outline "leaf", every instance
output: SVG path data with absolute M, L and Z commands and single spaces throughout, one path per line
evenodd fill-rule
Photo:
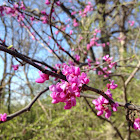
M 132 58 L 135 58 L 135 55 L 133 55 Z
M 9 49 L 13 47 L 13 45 L 11 45 L 7 48 Z

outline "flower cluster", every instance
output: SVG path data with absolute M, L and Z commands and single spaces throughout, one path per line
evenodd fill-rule
M 13 16 L 11 17 L 16 17 L 17 15 L 18 22 L 23 21 L 24 17 L 24 14 L 19 13 L 19 9 L 25 10 L 26 9 L 22 1 L 18 6 L 17 2 L 16 4 L 13 4 L 13 8 L 4 6 L 0 7 L 0 10 L 1 16 L 4 16 L 4 13 Z
M 98 43 L 99 37 L 98 39 L 97 34 L 101 32 L 101 30 L 97 29 L 95 29 L 94 32 L 93 36 L 90 40 L 90 42 L 91 43 L 87 44 L 87 49 L 88 51 L 91 47 L 96 46 L 98 47 L 99 46 L 105 47 L 107 44 L 109 47 L 109 43 L 108 41 L 105 45 L 105 43 L 100 44 Z
M 88 2 L 88 3 L 84 9 L 83 13 L 82 11 L 79 11 L 79 15 L 81 15 L 83 17 L 87 16 L 87 13 L 94 10 L 93 9 L 92 7 L 93 7 L 91 4 L 91 2 Z
M 46 5 L 50 5 L 51 4 L 50 0 L 46 0 L 45 3 Z M 55 2 L 57 6 L 60 6 L 60 1 L 57 1 Z
M 110 80 L 109 78 L 110 84 L 108 82 L 107 87 L 109 89 L 115 89 L 119 86 L 116 84 L 114 84 L 114 80 Z
M 102 96 L 99 96 L 99 98 L 92 101 L 92 102 L 95 106 L 95 109 L 98 110 L 97 115 L 99 116 L 103 114 L 105 111 L 105 117 L 108 118 L 111 116 L 111 110 L 110 110 L 108 105 L 110 104 L 109 101 Z M 112 80 L 109 81 L 112 83 L 108 84 L 107 85 L 108 89 L 107 90 L 105 93 L 111 100 L 113 100 L 112 95 L 110 89 L 114 89 L 117 88 L 117 84 L 114 84 L 114 80 L 110 81 Z M 118 103 L 114 103 L 116 104 L 111 104 L 111 106 L 112 110 L 116 112 L 117 110 L 118 105 L 119 107 Z
M 4 114 L 0 114 L 0 121 L 1 121 L 5 122 L 7 119 L 7 114 L 5 112 Z
M 101 69 L 107 74 L 103 76 L 106 77 L 108 77 L 108 74 L 112 73 L 110 72 L 112 71 L 108 70 L 108 68 L 111 69 L 118 64 L 116 62 L 112 62 L 113 58 L 114 57 L 109 57 L 109 55 L 105 55 L 103 58 L 104 61 L 105 59 L 106 63 L 107 61 L 108 67 L 105 67 Z M 103 75 L 103 72 L 102 71 L 98 71 L 98 75 Z
M 103 57 L 103 61 L 104 60 L 108 63 L 108 67 L 111 69 L 118 64 L 116 62 L 112 62 L 113 58 L 114 57 L 109 57 L 109 55 L 107 55 Z
M 134 26 L 135 22 L 136 21 L 129 21 L 127 22 L 131 25 L 129 26 Z
M 52 103 L 57 104 L 55 103 L 63 102 L 67 104 L 64 107 L 64 109 L 70 109 L 71 107 L 76 105 L 76 97 L 80 97 L 80 95 L 81 89 L 83 84 L 88 84 L 89 80 L 87 77 L 86 73 L 84 73 L 84 72 L 80 74 L 80 68 L 78 67 L 73 66 L 69 66 L 65 64 L 63 64 L 62 68 L 62 72 L 66 77 L 67 81 L 61 80 L 61 82 L 59 82 L 55 85 L 51 85 L 49 88 L 52 92 L 50 96 L 51 96 L 53 100 L 52 99 Z
M 87 44 L 87 50 L 88 50 L 93 46 L 95 45 L 98 46 L 98 42 L 97 44 L 98 38 L 96 37 L 97 33 L 100 33 L 101 31 L 97 29 L 94 30 L 95 34 L 94 32 L 94 37 L 92 38 L 91 39 L 89 44 Z

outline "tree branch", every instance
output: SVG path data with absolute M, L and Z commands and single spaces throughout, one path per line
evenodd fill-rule
M 12 119 L 17 116 L 18 116 L 23 113 L 29 111 L 30 111 L 31 108 L 38 98 L 44 93 L 49 90 L 49 87 L 48 87 L 36 95 L 32 101 L 24 108 L 12 114 L 7 116 L 7 120 L 4 122 L 6 122 Z M 0 124 L 3 123 L 5 123 L 1 121 Z

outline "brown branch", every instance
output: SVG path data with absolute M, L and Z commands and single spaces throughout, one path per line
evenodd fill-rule
M 93 91 L 101 95 L 108 100 L 109 100 L 110 104 L 114 103 L 112 104 L 116 103 L 108 97 L 104 92 L 98 89 L 96 89 L 92 87 L 86 86 L 88 85 L 83 85 L 82 88 L 84 90 L 88 90 Z
M 132 79 L 139 69 L 140 65 L 140 60 L 139 62 L 134 70 L 125 82 L 125 86 L 129 85 L 128 84 Z
M 25 19 L 30 26 L 33 30 L 40 38 L 49 48 L 56 57 L 63 63 L 64 61 L 63 62 L 62 58 L 59 57 L 56 53 L 48 44 L 41 36 L 34 28 L 26 18 Z M 24 22 L 24 24 L 25 24 L 25 23 Z
M 120 107 L 128 108 L 130 110 L 136 110 L 140 112 L 140 106 L 139 106 L 129 103 L 116 102 L 118 103 Z M 80 93 L 80 97 L 83 97 L 92 99 L 96 99 L 100 96 L 96 95 L 93 95 Z
M 49 87 L 48 87 L 36 95 L 32 101 L 24 108 L 14 113 L 7 116 L 7 120 L 5 122 L 6 122 L 12 119 L 17 116 L 18 116 L 23 113 L 26 112 L 30 111 L 31 108 L 38 98 L 44 93 L 49 90 Z M 4 122 L 0 122 L 0 123 L 4 123 Z
M 139 67 L 132 65 L 128 65 L 124 66 L 120 65 L 116 65 L 116 67 L 126 67 L 135 68 L 139 68 L 140 70 L 140 67 Z
M 52 4 L 50 12 L 49 21 L 50 29 L 52 38 L 57 45 L 60 46 L 60 45 L 54 37 L 54 35 L 52 29 L 52 23 L 51 18 L 54 5 L 55 1 L 56 0 L 54 0 Z M 62 48 L 59 48 L 64 52 L 77 64 L 79 64 L 79 61 L 78 61 L 67 51 Z
M 14 56 L 19 58 L 20 59 L 33 66 L 41 71 L 46 74 L 54 76 L 54 77 L 62 79 L 66 81 L 66 77 L 64 75 L 60 75 L 48 70 L 47 70 L 44 68 L 40 66 L 35 63 L 30 59 L 27 59 L 30 57 L 27 58 L 20 53 L 16 51 L 9 49 L 6 48 L 7 46 L 4 47 L 3 44 L 0 43 L 0 50 L 1 50 L 10 54 Z
M 126 104 L 128 102 L 128 98 L 127 98 L 127 88 L 125 84 L 125 79 L 124 76 L 122 74 L 110 74 L 109 77 L 107 79 L 110 79 L 110 77 L 112 77 L 112 76 L 117 76 L 117 77 L 120 77 L 122 80 L 123 81 L 123 95 L 124 95 L 124 100 Z M 105 80 L 106 80 L 106 79 Z
M 1 47 L 0 45 L 0 50 L 1 50 L 10 54 L 21 59 L 26 62 L 33 66 L 41 71 L 46 74 L 51 75 L 53 76 L 64 80 L 67 81 L 66 77 L 63 75 L 57 74 L 48 70 L 45 69 L 33 62 L 32 60 L 28 59 L 29 57 L 27 58 L 20 53 L 17 52 L 10 49 L 5 48 L 8 46 L 3 47 L 2 45 L 4 45 L 0 43 Z M 86 86 L 88 85 L 83 85 L 82 88 L 82 90 L 89 90 L 97 93 L 98 94 L 102 95 L 102 96 L 108 100 L 109 100 L 110 104 L 115 103 L 115 102 L 108 97 L 104 92 L 98 89 L 92 87 Z M 134 108 L 130 105 L 129 106 L 130 108 Z

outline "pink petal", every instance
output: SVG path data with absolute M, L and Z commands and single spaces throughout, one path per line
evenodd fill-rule
M 42 78 L 39 78 L 34 81 L 37 83 L 45 83 L 43 82 L 47 81 Z

